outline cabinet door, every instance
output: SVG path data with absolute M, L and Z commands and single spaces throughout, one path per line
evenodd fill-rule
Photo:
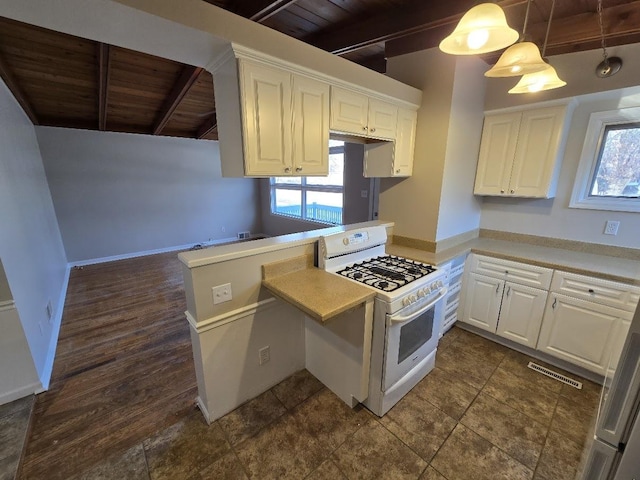
M 243 120 L 243 128 L 245 163 L 245 174 L 251 176 L 273 176 L 291 173 L 292 159 L 291 75 L 287 72 L 244 61 L 240 61 Z
M 522 112 L 522 117 L 509 188 L 509 193 L 519 197 L 537 197 L 548 198 L 554 195 L 550 193 L 551 182 L 558 157 L 561 153 L 559 149 L 562 138 L 563 123 L 566 110 L 566 106 L 559 106 Z
M 474 190 L 474 194 L 485 195 L 508 195 L 508 189 L 518 137 L 520 122 L 522 114 L 518 112 L 505 114 L 487 116 L 484 122 L 477 170 Z
M 337 87 L 331 87 L 331 101 L 330 124 L 330 129 L 340 132 L 353 133 L 362 136 L 367 136 L 368 97 L 364 95 Z
M 369 99 L 368 106 L 368 118 L 367 127 L 369 136 L 379 138 L 392 140 L 396 138 L 396 134 L 398 117 L 398 106 L 375 99 Z
M 565 296 L 560 294 L 551 293 L 547 302 L 539 339 L 537 349 L 602 375 L 605 375 L 621 317 L 626 312 L 590 302 Z
M 294 174 L 301 175 L 328 175 L 329 139 L 329 85 L 319 81 L 299 76 L 294 76 L 293 81 L 294 122 L 293 137 L 293 160 Z
M 465 296 L 465 306 L 462 321 L 495 334 L 500 309 L 500 305 L 505 283 L 501 280 L 473 273 L 469 273 Z
M 417 111 L 401 108 L 398 110 L 397 129 L 395 139 L 395 148 L 393 160 L 393 165 L 391 170 L 393 176 L 410 176 L 412 172 L 414 156 L 415 140 L 415 136 L 417 121 Z
M 536 346 L 544 312 L 547 295 L 547 291 L 507 282 L 505 286 L 496 333 L 513 341 L 532 348 Z

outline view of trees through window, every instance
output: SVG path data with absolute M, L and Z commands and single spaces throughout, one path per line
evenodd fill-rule
M 271 213 L 294 217 L 323 223 L 336 224 L 342 224 L 343 214 L 344 155 L 344 142 L 331 140 L 330 144 L 329 167 L 329 175 L 325 177 L 271 177 Z
M 623 124 L 606 126 L 603 135 L 597 164 L 591 181 L 590 196 L 622 197 L 640 197 L 640 122 Z

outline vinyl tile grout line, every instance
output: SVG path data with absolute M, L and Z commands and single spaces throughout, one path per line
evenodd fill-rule
M 560 397 L 560 392 L 558 392 L 555 403 L 553 413 L 551 417 L 551 421 L 549 423 L 545 437 L 545 441 L 539 457 L 534 470 L 534 478 L 538 470 L 544 449 L 546 447 L 554 420 L 555 419 Z

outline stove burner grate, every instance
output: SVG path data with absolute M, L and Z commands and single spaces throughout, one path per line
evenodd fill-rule
M 387 292 L 391 292 L 420 278 L 432 273 L 436 270 L 433 266 L 400 257 L 388 255 L 384 255 L 359 263 L 355 263 L 336 272 L 341 275 L 359 282 L 366 284 L 383 291 Z

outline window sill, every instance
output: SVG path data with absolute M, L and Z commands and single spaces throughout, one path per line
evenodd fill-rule
M 585 198 L 587 199 L 572 200 L 569 205 L 569 208 L 610 211 L 627 212 L 637 213 L 640 212 L 640 199 L 633 199 L 599 198 L 595 199 L 591 198 Z

